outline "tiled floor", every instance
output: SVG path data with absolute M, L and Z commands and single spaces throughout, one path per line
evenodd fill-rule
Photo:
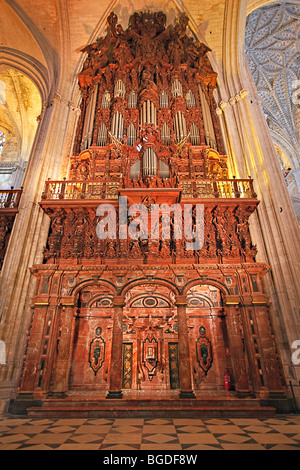
M 119 419 L 83 418 L 61 418 L 38 419 L 10 417 L 0 417 L 0 450 L 145 450 L 186 450 L 190 451 L 205 450 L 300 450 L 300 415 L 279 416 L 264 419 L 246 418 L 215 419 L 211 418 L 195 419 L 161 419 L 125 418 Z

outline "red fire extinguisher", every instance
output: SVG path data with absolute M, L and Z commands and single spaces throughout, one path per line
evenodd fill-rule
M 227 369 L 224 377 L 225 387 L 226 392 L 228 392 L 230 388 L 230 375 Z

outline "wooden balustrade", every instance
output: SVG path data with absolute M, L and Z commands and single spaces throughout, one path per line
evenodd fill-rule
M 1 271 L 4 260 L 5 253 L 6 253 L 10 236 L 13 226 L 16 214 L 17 214 L 21 196 L 22 194 L 22 189 L 18 190 L 11 189 L 9 190 L 0 190 L 0 269 Z
M 9 190 L 0 190 L 0 210 L 4 209 L 5 211 L 6 212 L 12 209 L 17 209 L 19 205 L 20 200 L 22 193 L 22 188 L 18 190 L 12 188 Z
M 62 181 L 47 181 L 42 197 L 42 201 L 51 200 L 78 200 L 117 199 L 119 190 L 126 188 L 121 182 L 111 181 L 68 181 L 64 180 Z M 167 186 L 166 188 L 175 187 L 182 189 L 182 198 L 192 199 L 213 198 L 226 199 L 231 198 L 256 199 L 257 197 L 253 187 L 253 179 L 248 179 L 204 180 L 185 180 L 176 185 Z M 139 182 L 129 189 L 141 189 L 156 188 L 163 189 L 163 185 L 152 186 L 148 186 L 144 183 L 139 186 Z

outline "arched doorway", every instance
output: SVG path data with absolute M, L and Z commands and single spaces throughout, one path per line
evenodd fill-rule
M 123 390 L 138 390 L 149 392 L 156 390 L 174 390 L 179 389 L 178 348 L 178 337 L 176 311 L 174 294 L 166 287 L 154 284 L 135 286 L 126 294 L 123 321 L 123 359 L 122 386 Z
M 175 295 L 167 286 L 156 284 L 142 284 L 133 287 L 126 292 L 123 313 L 122 361 L 120 365 L 122 377 L 122 392 L 142 392 L 150 395 L 158 391 L 167 393 L 180 390 L 178 330 L 178 321 Z M 75 318 L 72 347 L 72 355 L 69 382 L 70 390 L 84 391 L 95 390 L 100 393 L 109 390 L 110 382 L 114 321 L 114 293 L 104 286 L 90 285 L 83 288 L 79 293 L 77 314 Z M 230 358 L 226 320 L 221 291 L 213 285 L 195 285 L 186 292 L 186 314 L 188 331 L 191 374 L 194 390 L 196 394 L 224 391 L 224 373 L 228 370 L 234 383 L 233 371 Z
M 78 307 L 74 325 L 71 366 L 70 370 L 69 383 L 70 390 L 89 390 L 106 391 L 109 386 L 109 374 L 111 354 L 113 319 L 113 293 L 107 288 L 97 285 L 90 285 L 83 288 L 80 292 L 78 298 Z
M 221 291 L 216 287 L 212 285 L 194 285 L 187 293 L 187 306 L 186 310 L 189 333 L 192 374 L 195 392 L 208 391 L 224 391 L 224 376 L 227 369 L 232 377 L 232 369 L 229 348 L 226 324 L 226 320 Z

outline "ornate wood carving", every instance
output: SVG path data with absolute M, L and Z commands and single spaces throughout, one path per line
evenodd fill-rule
M 70 384 L 83 390 L 111 388 L 109 397 L 121 398 L 121 388 L 157 390 L 181 387 L 189 398 L 192 372 L 196 389 L 206 385 L 220 389 L 228 361 L 233 368 L 236 390 L 247 391 L 249 374 L 256 393 L 260 394 L 259 373 L 266 376 L 265 384 L 270 383 L 262 352 L 254 352 L 250 327 L 247 322 L 254 320 L 256 305 L 268 304 L 261 281 L 269 267 L 255 262 L 256 249 L 250 238 L 249 219 L 258 203 L 251 179 L 230 179 L 213 100 L 216 77 L 207 57 L 208 47 L 197 42 L 188 32 L 187 19 L 184 15 L 167 28 L 165 13 L 133 13 L 126 31 L 121 27 L 115 14 L 109 16 L 107 34 L 83 50 L 87 55 L 79 80 L 82 95 L 81 114 L 78 124 L 73 155 L 70 159 L 69 179 L 47 182 L 40 205 L 52 220 L 43 263 L 31 269 L 38 281 L 34 299 L 33 336 L 28 339 L 29 360 L 25 360 L 21 391 L 34 391 L 36 370 L 45 358 L 40 356 L 43 347 L 36 331 L 47 331 L 45 309 L 50 302 L 54 313 L 62 302 L 68 314 L 59 327 L 54 314 L 53 330 L 40 379 L 38 393 L 47 393 L 51 387 L 51 373 L 63 389 L 68 382 L 68 360 L 57 362 L 56 355 L 67 358 L 71 349 L 68 340 L 74 339 Z M 143 204 L 148 218 L 148 233 L 151 233 L 151 204 L 177 204 L 183 209 L 186 203 L 192 207 L 191 227 L 196 225 L 196 205 L 204 204 L 204 245 L 194 250 L 186 250 L 187 233 L 180 239 L 175 237 L 176 217 L 170 212 L 170 237 L 163 236 L 162 217 L 156 221 L 158 237 L 120 238 L 119 196 L 127 197 L 128 205 Z M 102 239 L 97 235 L 98 224 L 104 218 L 96 211 L 104 202 L 116 209 L 116 236 Z M 255 339 L 261 336 L 269 347 L 273 340 L 266 327 L 266 316 L 261 308 L 261 331 L 255 332 Z M 214 286 L 219 292 L 214 299 L 207 286 Z M 131 215 L 124 225 L 127 230 L 136 217 Z M 66 368 L 65 372 L 55 369 L 55 362 Z M 208 140 L 207 125 L 214 134 Z M 72 318 L 76 319 L 73 332 L 70 327 Z M 143 162 L 145 153 L 151 164 Z M 178 368 L 177 354 L 182 360 Z M 95 103 L 94 114 L 89 108 Z M 244 368 L 250 363 L 250 372 Z
M 91 342 L 90 345 L 89 359 L 90 365 L 93 370 L 95 375 L 96 375 L 98 371 L 102 366 L 105 360 L 105 342 L 103 338 L 101 336 L 102 331 L 100 327 L 97 327 L 95 332 L 95 336 Z
M 206 376 L 207 374 L 209 369 L 211 368 L 213 360 L 211 343 L 209 339 L 205 336 L 205 329 L 202 325 L 199 330 L 200 334 L 200 336 L 197 341 L 196 343 L 197 359 L 200 366 L 205 373 Z

